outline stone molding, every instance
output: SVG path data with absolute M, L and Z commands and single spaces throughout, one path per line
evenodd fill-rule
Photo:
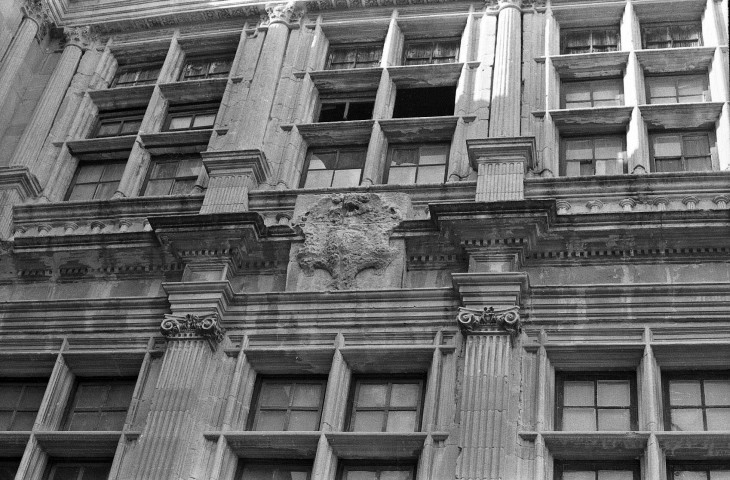
M 203 339 L 207 341 L 213 351 L 215 351 L 217 347 L 224 339 L 226 330 L 221 324 L 220 318 L 217 313 L 212 313 L 200 316 L 192 314 L 180 315 L 165 314 L 165 317 L 160 326 L 160 331 L 167 340 L 180 340 Z
M 26 166 L 12 166 L 0 169 L 0 191 L 4 190 L 13 189 L 17 190 L 23 199 L 38 197 L 42 193 L 43 189 L 35 176 L 30 171 Z
M 88 50 L 92 45 L 94 38 L 90 26 L 73 26 L 73 27 L 64 27 L 65 46 L 75 46 L 79 48 L 83 51 Z
M 44 0 L 26 0 L 21 8 L 23 15 L 33 21 L 38 25 L 38 30 L 36 34 L 36 37 L 40 42 L 48 32 L 49 28 L 52 23 L 51 15 L 47 5 Z
M 492 332 L 495 327 L 508 333 L 511 338 L 512 346 L 522 331 L 522 324 L 518 306 L 496 309 L 493 306 L 485 307 L 481 310 L 460 307 L 457 316 L 457 322 L 462 332 L 467 333 Z
M 290 1 L 286 3 L 268 3 L 265 7 L 266 14 L 262 16 L 261 26 L 265 26 L 280 23 L 290 27 L 299 22 L 305 13 L 305 7 L 298 2 L 294 1 Z

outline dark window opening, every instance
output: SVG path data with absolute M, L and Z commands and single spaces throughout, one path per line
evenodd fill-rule
M 318 122 L 332 122 L 343 121 L 368 120 L 372 118 L 374 104 L 374 100 L 346 100 L 342 101 L 323 101 L 320 110 Z
M 66 461 L 65 460 L 52 463 L 45 478 L 48 480 L 107 480 L 111 469 L 111 461 L 78 462 Z
M 649 25 L 642 28 L 642 36 L 645 49 L 693 47 L 702 46 L 701 27 L 700 23 L 674 23 L 676 24 L 653 25 Z
M 636 462 L 630 461 L 604 462 L 580 461 L 556 461 L 555 466 L 555 480 L 641 480 L 640 467 Z
M 582 29 L 578 30 L 566 30 L 561 33 L 561 54 L 570 54 L 591 53 L 608 52 L 617 51 L 619 47 L 619 27 L 612 27 L 610 28 Z
M 347 45 L 331 46 L 329 51 L 326 69 L 336 70 L 341 69 L 370 68 L 375 67 L 379 67 L 383 48 L 382 44 L 363 44 L 359 45 Z
M 110 86 L 112 88 L 116 87 L 140 85 L 153 84 L 158 78 L 161 68 L 161 64 L 153 64 L 149 65 L 140 65 L 124 66 L 119 68 Z
M 219 106 L 216 102 L 196 105 L 183 105 L 173 106 L 169 108 L 169 112 L 162 130 L 169 131 L 208 129 L 213 128 L 216 118 Z
M 65 430 L 76 431 L 117 431 L 122 430 L 135 385 L 137 379 L 129 378 L 117 378 L 113 379 L 82 379 L 78 381 L 72 401 L 64 423 Z
M 637 425 L 637 408 L 636 383 L 634 375 L 630 373 L 618 374 L 561 374 L 557 376 L 556 388 L 557 392 L 557 424 L 560 430 L 569 431 L 626 431 L 635 430 Z
M 384 183 L 406 185 L 436 183 L 444 183 L 446 178 L 446 167 L 448 162 L 449 144 L 408 144 L 404 145 L 394 145 L 390 147 L 388 155 L 389 159 L 389 167 L 386 171 L 386 178 Z
M 210 78 L 227 78 L 230 72 L 233 60 L 232 56 L 212 59 L 198 59 L 194 58 L 187 60 L 181 74 L 180 81 L 198 80 Z
M 416 432 L 420 430 L 421 418 L 425 383 L 423 379 L 402 377 L 390 378 L 365 377 L 356 380 L 350 395 L 350 410 L 348 426 L 348 431 L 359 432 Z
M 442 116 L 450 116 L 454 115 L 456 91 L 456 86 L 443 87 L 415 88 L 410 89 L 406 88 L 397 90 L 393 118 L 425 117 Z

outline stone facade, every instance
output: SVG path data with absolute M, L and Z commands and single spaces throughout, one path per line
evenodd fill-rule
M 728 0 L 574 0 L 461 2 L 448 0 L 320 0 L 262 3 L 242 1 L 7 0 L 0 7 L 0 480 L 79 480 L 400 479 L 423 480 L 722 479 L 730 475 L 730 104 L 728 53 Z

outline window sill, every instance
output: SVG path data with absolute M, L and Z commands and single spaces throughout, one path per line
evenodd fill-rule
M 628 60 L 629 52 L 623 51 L 610 52 L 560 55 L 550 57 L 551 62 L 556 69 L 561 78 L 568 79 L 620 76 L 622 75 Z M 545 61 L 544 57 L 540 57 L 537 61 Z
M 148 105 L 155 87 L 154 83 L 147 85 L 142 85 L 87 91 L 90 97 L 99 110 L 103 111 L 118 110 L 133 108 L 145 107 Z
M 191 153 L 197 153 L 206 150 L 213 132 L 213 129 L 203 129 L 199 130 L 190 130 L 163 132 L 150 134 L 145 134 L 141 135 L 141 140 L 145 148 L 153 155 Z
M 227 444 L 236 455 L 242 458 L 252 458 L 256 459 L 275 458 L 279 459 L 284 458 L 314 458 L 321 434 L 319 431 L 287 432 L 255 431 L 247 431 L 243 432 L 228 432 L 224 434 Z M 219 434 L 211 432 L 205 434 L 206 439 L 211 440 L 217 439 Z
M 457 124 L 460 117 L 454 116 L 441 116 L 437 117 L 420 117 L 388 119 L 378 121 L 389 142 L 394 143 L 406 143 L 432 141 L 451 141 Z
M 649 432 L 610 431 L 600 432 L 581 432 L 552 431 L 541 433 L 546 445 L 555 459 L 571 460 L 616 459 L 638 458 L 643 455 L 649 436 Z
M 556 126 L 559 128 L 561 134 L 570 133 L 588 134 L 599 133 L 607 133 L 619 130 L 623 130 L 630 120 L 633 109 L 631 106 L 617 106 L 615 107 L 603 107 L 563 110 L 551 110 L 548 112 Z
M 398 88 L 412 88 L 433 87 L 452 86 L 457 85 L 464 63 L 444 63 L 442 64 L 410 65 L 411 66 L 391 66 L 387 68 L 391 80 L 395 83 Z
M 639 106 L 642 116 L 646 123 L 649 129 L 705 129 L 714 128 L 716 120 L 720 117 L 724 102 L 699 102 L 697 103 L 661 104 L 643 105 Z
M 137 135 L 126 135 L 121 136 L 98 138 L 67 141 L 66 144 L 72 154 L 80 160 L 110 160 L 127 159 L 135 143 Z
M 21 457 L 24 452 L 31 435 L 31 431 L 2 431 L 0 434 L 0 451 L 5 455 L 13 457 L 16 456 Z
M 683 48 L 672 48 L 640 50 L 636 51 L 636 56 L 638 61 L 646 74 L 685 72 L 707 72 L 715 51 L 715 47 L 685 47 Z
M 159 86 L 162 93 L 169 102 L 173 104 L 184 104 L 221 101 L 228 82 L 228 78 L 214 78 L 210 79 L 184 81 L 171 83 L 161 84 Z
M 374 120 L 357 120 L 359 121 L 336 122 L 327 122 L 295 125 L 299 132 L 310 147 L 323 146 L 368 144 L 371 134 Z M 291 126 L 282 126 L 283 129 L 291 128 Z
M 429 434 L 424 432 L 403 433 L 343 432 L 331 432 L 325 434 L 336 456 L 343 459 L 417 459 Z
M 330 93 L 360 91 L 374 91 L 378 88 L 382 74 L 383 69 L 379 67 L 374 68 L 349 69 L 341 70 L 325 70 L 310 72 L 310 77 L 320 93 Z
M 689 458 L 696 459 L 725 458 L 730 456 L 730 430 L 726 431 L 706 432 L 657 432 L 656 436 L 658 444 L 668 458 L 676 458 L 685 459 Z
M 35 437 L 44 452 L 53 457 L 111 458 L 115 454 L 122 432 L 118 431 L 54 431 L 52 432 L 36 432 Z

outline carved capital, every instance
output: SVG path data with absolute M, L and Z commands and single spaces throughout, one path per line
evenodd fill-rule
M 69 46 L 71 45 L 76 46 L 82 50 L 86 50 L 89 49 L 93 41 L 91 30 L 90 26 L 77 26 L 73 27 L 64 27 L 65 46 Z
M 165 314 L 165 318 L 160 325 L 160 330 L 163 336 L 168 340 L 201 338 L 207 341 L 213 351 L 223 341 L 226 330 L 221 324 L 220 319 L 217 313 L 207 314 L 209 315 L 198 316 L 193 314 L 189 314 L 182 316 L 177 315 Z
M 486 5 L 487 9 L 487 13 L 494 15 L 498 14 L 501 11 L 506 8 L 514 8 L 520 10 L 522 7 L 523 2 L 520 0 L 487 0 Z
M 52 22 L 49 10 L 44 0 L 25 0 L 22 9 L 23 15 L 33 21 L 38 25 L 38 32 L 36 33 L 36 37 L 39 41 L 43 39 L 48 32 L 49 27 Z
M 457 321 L 462 331 L 468 333 L 488 330 L 495 327 L 509 333 L 513 347 L 516 339 L 522 333 L 522 325 L 518 306 L 501 309 L 496 309 L 490 306 L 479 310 L 460 307 L 457 316 Z
M 304 9 L 297 1 L 290 1 L 285 3 L 268 3 L 265 7 L 266 15 L 262 15 L 262 25 L 272 25 L 276 23 L 282 23 L 288 26 L 295 24 L 301 19 L 304 14 Z

